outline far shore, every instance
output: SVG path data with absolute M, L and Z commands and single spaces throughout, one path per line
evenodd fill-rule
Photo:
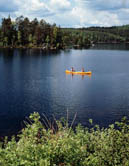
M 54 51 L 60 50 L 64 50 L 68 48 L 82 49 L 85 48 L 83 49 L 88 48 L 89 48 L 96 45 L 97 44 L 108 44 L 106 45 L 111 44 L 129 44 L 129 42 L 96 42 L 98 43 L 94 43 L 91 45 L 87 45 L 89 46 L 82 47 L 78 45 L 74 45 L 70 47 L 66 46 L 65 47 L 60 49 L 55 47 L 43 48 L 45 47 L 39 46 L 0 46 L 0 48 L 9 48 L 13 49 L 17 48 L 22 49 L 40 49 L 46 51 L 50 51 L 48 50 L 52 51 L 56 50 Z

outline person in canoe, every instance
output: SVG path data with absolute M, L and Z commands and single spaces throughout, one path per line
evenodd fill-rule
M 72 67 L 71 66 L 71 71 L 74 72 L 75 72 L 74 68 Z
M 85 72 L 83 67 L 81 71 L 81 72 Z

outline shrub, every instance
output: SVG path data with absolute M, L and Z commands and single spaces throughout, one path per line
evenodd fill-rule
M 101 130 L 99 126 L 94 126 L 92 129 L 84 128 L 79 124 L 76 128 L 74 132 L 70 126 L 69 128 L 67 123 L 62 123 L 62 121 L 57 121 L 58 130 L 55 130 L 53 126 L 48 129 L 45 129 L 44 125 L 41 123 L 39 113 L 34 113 L 30 115 L 30 123 L 27 123 L 26 128 L 22 129 L 22 133 L 18 135 L 19 139 L 20 140 L 16 141 L 15 137 L 12 137 L 11 141 L 7 141 L 7 137 L 4 142 L 5 143 L 1 143 L 0 150 L 0 165 L 3 166 L 129 166 L 129 121 L 124 117 L 121 122 L 116 122 L 117 127 L 114 127 L 114 125 L 110 125 L 107 129 L 102 128 Z

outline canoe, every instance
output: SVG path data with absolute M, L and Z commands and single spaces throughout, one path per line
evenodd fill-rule
M 79 71 L 75 71 L 75 72 L 68 70 L 64 71 L 67 73 L 65 74 L 74 74 L 87 75 L 91 75 L 93 73 L 90 71 L 85 72 Z

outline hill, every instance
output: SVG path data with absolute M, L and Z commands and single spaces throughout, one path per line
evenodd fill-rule
M 124 42 L 128 43 L 129 41 L 129 25 L 125 25 L 123 26 L 104 27 L 99 27 L 79 28 L 76 29 L 72 28 L 62 28 L 62 30 L 66 33 L 72 34 L 71 35 L 71 37 L 74 38 L 81 36 L 86 36 L 88 40 L 89 40 L 93 43 L 117 43 Z

